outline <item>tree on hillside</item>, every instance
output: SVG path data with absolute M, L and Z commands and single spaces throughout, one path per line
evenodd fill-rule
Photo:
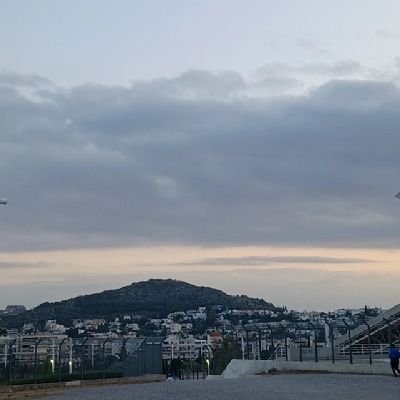
M 210 368 L 213 374 L 221 374 L 225 369 L 232 359 L 234 359 L 240 356 L 239 351 L 235 342 L 232 337 L 229 336 L 224 339 L 220 348 L 214 351 L 213 356 L 211 363 Z

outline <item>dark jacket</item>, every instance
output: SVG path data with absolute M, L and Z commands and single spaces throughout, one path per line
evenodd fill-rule
M 400 358 L 400 354 L 398 350 L 395 348 L 391 347 L 388 354 L 390 359 L 398 359 Z

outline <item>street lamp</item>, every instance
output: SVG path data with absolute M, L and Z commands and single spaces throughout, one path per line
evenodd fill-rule
M 327 318 L 325 316 L 325 322 L 328 326 L 329 328 L 329 332 L 331 348 L 332 363 L 335 363 L 335 353 L 334 349 L 335 349 L 334 339 L 334 335 L 333 326 L 332 322 L 329 322 Z
M 288 346 L 287 327 L 281 323 L 279 323 L 279 324 L 284 331 L 284 336 L 285 354 L 285 360 L 288 361 Z
M 346 327 L 348 333 L 349 349 L 349 358 L 350 364 L 353 364 L 353 360 L 352 345 L 351 330 L 350 326 L 344 318 L 342 320 L 344 324 Z
M 367 328 L 368 334 L 368 345 L 369 359 L 369 363 L 372 364 L 372 359 L 371 342 L 371 331 L 369 323 L 368 323 L 364 318 L 363 323 Z
M 319 361 L 318 356 L 318 351 L 317 334 L 317 328 L 315 324 L 309 321 L 309 325 L 314 329 L 314 346 L 315 362 L 317 362 Z

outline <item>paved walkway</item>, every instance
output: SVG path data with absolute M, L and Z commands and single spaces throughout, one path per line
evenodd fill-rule
M 120 385 L 92 388 L 68 389 L 62 393 L 46 397 L 46 400 L 195 400 L 264 400 L 268 399 L 275 400 L 352 400 L 356 399 L 367 400 L 373 400 L 400 399 L 400 378 L 380 376 L 350 375 L 320 374 L 290 374 L 286 375 L 271 375 L 228 380 L 182 381 L 129 385 Z

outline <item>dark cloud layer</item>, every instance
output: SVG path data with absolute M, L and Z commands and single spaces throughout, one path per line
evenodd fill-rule
M 373 262 L 372 260 L 353 258 L 330 257 L 308 256 L 250 256 L 248 257 L 221 257 L 201 259 L 189 263 L 185 263 L 181 265 L 199 265 L 216 266 L 220 265 L 237 266 L 260 266 L 272 264 L 344 264 L 367 263 Z
M 282 63 L 272 63 L 264 65 L 257 70 L 257 74 L 260 76 L 267 76 L 269 77 L 274 76 L 301 75 L 319 76 L 338 77 L 345 77 L 354 76 L 355 74 L 364 72 L 364 68 L 357 62 L 353 60 L 344 60 L 339 62 L 331 64 L 332 63 L 311 63 L 298 66 L 293 66 Z M 300 41 L 301 44 L 307 45 L 308 42 Z
M 65 90 L 51 85 L 45 78 L 20 76 L 10 73 L 0 75 L 0 196 L 9 197 L 9 205 L 0 209 L 0 248 L 5 249 L 37 249 L 170 243 L 207 245 L 258 244 L 345 246 L 398 246 L 400 239 L 400 204 L 393 196 L 400 187 L 400 112 L 400 91 L 392 83 L 373 81 L 332 81 L 303 96 L 259 97 L 246 95 L 249 84 L 236 72 L 214 74 L 204 71 L 190 71 L 176 78 L 133 83 L 129 88 L 94 85 L 85 85 Z M 358 65 L 345 64 L 336 68 L 353 69 Z

